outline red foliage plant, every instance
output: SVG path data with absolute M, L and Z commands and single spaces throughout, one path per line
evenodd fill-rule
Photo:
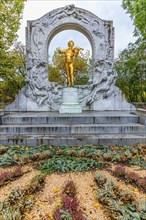
M 62 220 L 61 213 L 61 208 L 59 206 L 55 211 L 53 215 L 54 219 L 57 220 Z
M 78 202 L 77 198 L 73 197 L 73 198 L 69 196 L 65 195 L 63 195 L 62 199 L 63 197 L 63 203 L 65 207 L 66 208 L 70 210 L 77 210 L 78 206 L 79 206 L 79 202 Z
M 123 178 L 129 182 L 145 190 L 146 190 L 146 175 L 144 178 L 140 177 L 137 173 L 133 172 L 126 173 L 126 172 L 125 168 L 121 167 L 122 166 L 117 166 L 114 171 L 115 175 L 116 175 Z
M 3 172 L 0 176 L 0 186 L 4 185 L 5 182 L 12 179 L 12 178 L 17 177 L 21 175 L 22 175 L 23 171 L 22 173 L 22 168 L 21 167 L 17 167 L 14 171 L 10 172 L 11 171 Z
M 17 167 L 13 172 L 13 177 L 16 177 L 22 175 L 23 171 L 22 173 L 22 167 Z
M 142 188 L 142 189 L 146 190 L 146 175 L 144 178 L 140 178 L 138 181 L 138 183 Z
M 114 173 L 118 176 L 125 176 L 125 168 L 121 166 L 116 166 L 118 167 L 115 167 Z
M 10 179 L 11 179 L 12 174 L 9 172 L 3 172 L 0 176 L 0 186 L 2 186 L 5 182 L 6 181 Z
M 129 182 L 133 182 L 137 183 L 140 177 L 139 176 L 139 175 L 134 172 L 129 172 L 131 173 L 127 173 L 126 176 L 129 181 Z
M 86 219 L 82 214 L 81 210 L 77 210 L 79 211 L 73 211 L 71 212 L 71 216 L 73 220 L 86 220 Z
M 81 210 L 79 208 L 79 202 L 77 198 L 75 197 L 76 195 L 76 189 L 74 183 L 71 181 L 69 181 L 65 187 L 63 191 L 62 198 L 62 207 L 58 207 L 55 211 L 53 216 L 55 220 L 63 220 L 62 215 L 62 211 L 68 211 L 70 215 L 73 220 L 84 220 L 86 219 L 83 215 Z
M 76 193 L 76 189 L 74 183 L 72 181 L 68 181 L 68 182 L 65 187 L 63 191 L 63 194 L 70 195 L 68 196 L 74 197 Z

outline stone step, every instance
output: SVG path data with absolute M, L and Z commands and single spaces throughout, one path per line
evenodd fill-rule
M 134 135 L 136 134 L 101 134 L 99 135 L 49 135 L 5 135 L 1 136 L 0 141 L 1 144 L 12 145 L 19 145 L 30 146 L 43 145 L 64 146 L 75 146 L 91 144 L 99 145 L 99 144 L 103 145 L 112 146 L 116 145 L 120 146 L 129 145 L 133 145 L 139 143 L 146 143 L 146 135 L 144 134 Z
M 0 130 L 1 135 L 8 134 L 40 134 L 44 135 L 51 134 L 64 134 L 68 135 L 73 134 L 127 134 L 145 134 L 146 132 L 146 127 L 143 125 L 136 123 L 131 123 L 126 124 L 71 124 L 73 125 L 67 124 L 55 124 L 57 125 L 44 124 L 22 125 L 1 125 Z
M 122 115 L 121 113 L 116 113 L 118 114 L 114 115 L 110 112 L 106 112 L 106 114 L 100 113 L 87 113 L 71 115 L 69 114 L 62 115 L 57 113 L 51 113 L 53 114 L 47 113 L 37 113 L 31 114 L 33 113 L 27 114 L 29 113 L 19 114 L 15 114 L 4 116 L 3 116 L 1 120 L 1 124 L 14 124 L 12 125 L 21 124 L 25 125 L 32 124 L 117 124 L 134 123 L 138 123 L 139 121 L 139 117 L 135 115 L 126 114 Z
M 62 145 L 75 145 L 94 144 L 117 145 L 130 145 L 138 143 L 146 143 L 146 127 L 145 118 L 143 117 L 131 114 L 125 111 L 105 111 L 101 112 L 93 111 L 87 111 L 80 114 L 60 114 L 57 112 L 22 112 L 12 113 L 9 115 L 2 115 L 1 119 L 0 134 L 0 144 L 12 144 L 27 145 L 34 146 L 39 144 Z

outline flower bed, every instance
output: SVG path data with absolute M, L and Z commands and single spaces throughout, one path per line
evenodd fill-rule
M 21 176 L 25 173 L 27 172 L 29 171 L 26 171 L 24 172 L 22 168 L 23 167 L 18 166 L 20 167 L 16 167 L 13 171 L 4 171 L 4 172 L 0 174 L 0 187 L 4 185 L 10 183 L 8 182 L 12 181 Z
M 43 186 L 44 181 L 46 176 L 43 174 L 39 175 L 37 175 L 32 179 L 30 184 L 25 187 L 26 188 L 21 189 L 21 187 L 13 189 L 6 200 L 2 202 L 0 202 L 0 219 L 6 220 L 11 219 L 18 219 L 22 218 L 23 214 L 31 209 L 32 206 L 35 202 L 35 193 L 39 191 Z
M 128 183 L 130 183 L 136 187 L 140 188 L 139 189 L 144 191 L 145 193 L 146 191 L 146 176 L 142 178 L 143 177 L 140 177 L 137 173 L 133 172 L 126 172 L 126 169 L 125 168 L 121 166 L 117 166 L 117 168 L 116 166 L 112 173 L 116 176 Z
M 106 162 L 111 162 L 124 164 L 131 165 L 138 165 L 142 167 L 144 169 L 146 169 L 146 161 L 144 157 L 146 153 L 146 146 L 144 145 L 138 145 L 133 147 L 131 146 L 125 146 L 121 147 L 117 146 L 112 147 L 104 146 L 86 145 L 88 146 L 69 147 L 71 146 L 59 147 L 47 146 L 27 147 L 13 146 L 7 147 L 7 151 L 1 156 L 0 157 L 0 166 L 25 165 L 23 164 L 33 163 L 38 161 L 38 162 L 52 158 L 56 157 L 62 157 L 67 158 L 72 157 L 77 158 L 81 161 L 81 158 L 87 158 L 98 162 L 103 163 L 106 165 L 109 164 Z
M 26 146 L 0 146 L 0 164 L 1 168 L 0 181 L 0 195 L 4 195 L 3 199 L 0 204 L 0 219 L 5 220 L 13 219 L 17 220 L 22 219 L 44 220 L 45 218 L 51 220 L 102 220 L 116 219 L 121 220 L 141 220 L 146 219 L 146 206 L 144 194 L 146 187 L 146 177 L 143 175 L 146 167 L 145 155 L 146 151 L 146 145 L 128 146 L 105 146 L 85 145 L 87 146 L 69 147 L 37 146 L 33 148 Z M 127 165 L 129 169 L 133 168 L 133 164 L 138 164 L 142 177 L 138 172 L 125 169 L 122 165 Z M 22 176 L 27 170 L 24 171 L 25 164 L 30 167 L 28 174 Z M 9 187 L 9 195 L 3 191 Z M 22 188 L 21 186 L 21 179 L 25 180 Z M 54 188 L 60 187 L 57 194 Z M 20 187 L 13 188 L 17 182 Z M 119 184 L 123 184 L 123 189 L 119 188 Z M 36 174 L 43 172 L 40 176 Z M 54 182 L 51 187 L 51 180 Z M 113 165 L 116 169 L 112 170 Z M 113 179 L 117 180 L 116 184 Z
M 107 215 L 112 219 L 125 219 L 129 220 L 138 219 L 145 219 L 146 217 L 146 201 L 144 200 L 142 200 L 138 202 L 136 202 L 132 193 L 125 191 L 123 191 L 119 190 L 118 186 L 110 179 L 108 179 L 102 174 L 100 173 L 95 176 L 95 178 L 96 182 L 99 188 L 97 193 L 97 197 L 100 202 L 107 207 Z
M 69 181 L 66 185 L 64 189 L 63 190 L 62 197 L 61 195 L 62 202 L 61 206 L 56 208 L 56 209 L 53 214 L 53 219 L 58 220 L 62 220 L 66 219 L 70 220 L 74 219 L 75 220 L 86 220 L 86 218 L 83 214 L 79 207 L 79 202 L 77 198 L 76 197 L 76 188 L 73 182 L 71 181 Z

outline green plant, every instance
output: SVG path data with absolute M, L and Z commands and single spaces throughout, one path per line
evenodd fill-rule
M 97 183 L 100 187 L 104 186 L 102 185 L 106 183 L 107 179 L 108 178 L 104 177 L 106 176 L 100 173 L 99 173 L 95 175 L 95 179 Z
M 106 205 L 108 211 L 108 215 L 113 219 L 128 220 L 134 220 L 132 219 L 138 220 L 145 219 L 146 215 L 145 208 L 145 203 L 143 202 L 139 204 L 137 204 L 137 203 L 134 199 L 133 195 L 129 192 L 125 191 L 121 191 L 111 179 L 105 180 L 107 181 L 102 182 L 104 184 L 101 184 L 100 178 L 101 180 L 101 176 L 100 175 L 96 175 L 95 180 L 96 178 L 96 184 L 97 182 L 99 188 L 97 193 L 97 197 L 99 201 L 105 205 Z M 102 176 L 102 180 L 104 180 L 106 179 L 103 174 Z M 140 204 L 142 204 L 143 209 L 137 208 L 141 206 Z M 99 177 L 99 181 L 98 179 Z
M 123 204 L 133 203 L 135 201 L 134 196 L 131 192 L 128 191 L 130 190 L 121 190 L 123 191 L 118 191 L 119 196 L 121 201 L 122 201 Z
M 2 220 L 7 217 L 7 218 L 14 219 L 20 219 L 25 211 L 29 211 L 34 203 L 35 203 L 35 197 L 34 193 L 40 190 L 43 186 L 46 175 L 42 174 L 38 175 L 36 175 L 31 181 L 29 185 L 25 186 L 25 188 L 21 189 L 20 187 L 16 188 L 13 189 L 6 200 L 2 202 L 0 202 L 0 219 L 2 219 Z M 12 216 L 18 216 L 19 214 L 19 218 L 12 218 Z M 30 196 L 31 194 L 31 198 Z M 15 211 L 16 209 L 16 213 Z
M 2 217 L 3 219 L 1 220 L 12 220 L 19 219 L 19 218 L 21 215 L 21 213 L 19 209 L 7 208 L 3 210 L 2 213 Z
M 19 163 L 15 160 L 8 154 L 5 154 L 1 156 L 0 161 L 0 166 L 4 166 L 17 165 L 15 164 L 19 165 Z
M 55 156 L 43 164 L 39 167 L 40 170 L 47 173 L 48 174 L 50 174 L 54 172 L 59 172 L 63 173 L 71 171 L 76 172 L 82 172 L 87 171 L 91 169 L 93 169 L 97 167 L 101 167 L 104 165 L 100 162 L 98 162 L 94 160 L 86 158 L 79 158 L 66 156 L 62 156 L 58 157 Z
M 145 214 L 146 216 L 146 200 L 141 200 L 136 202 L 138 203 L 136 204 L 138 212 L 139 211 L 143 211 Z
M 129 163 L 131 165 L 137 165 L 144 169 L 146 169 L 146 162 L 143 157 L 144 156 L 139 155 L 137 156 L 134 158 L 133 157 Z
M 72 218 L 68 210 L 60 210 L 61 214 L 61 218 L 64 219 L 68 220 L 72 220 Z
M 53 158 L 49 161 L 53 160 L 58 157 L 63 158 L 73 158 L 75 161 L 74 165 L 76 166 L 77 165 L 77 161 L 79 161 L 86 160 L 83 164 L 87 164 L 87 160 L 91 162 L 92 161 L 98 168 L 98 164 L 102 164 L 104 162 L 104 165 L 108 164 L 107 163 L 103 161 L 116 162 L 118 162 L 126 164 L 133 163 L 139 165 L 144 168 L 145 167 L 145 163 L 144 159 L 142 155 L 144 154 L 145 150 L 145 146 L 141 145 L 136 146 L 134 147 L 130 146 L 126 146 L 120 147 L 116 146 L 112 147 L 112 146 L 108 147 L 103 145 L 99 145 L 71 146 L 57 146 L 59 147 L 43 145 L 41 146 L 32 147 L 18 146 L 7 146 L 7 152 L 3 155 L 0 158 L 1 158 L 0 162 L 0 166 L 10 166 L 12 165 L 30 163 L 38 161 L 41 163 L 45 161 L 46 159 Z M 52 172 L 67 172 L 68 171 L 73 169 L 74 171 L 74 168 L 69 169 L 68 167 L 66 171 L 65 170 L 65 166 L 62 166 L 63 169 L 59 171 L 50 171 Z M 83 170 L 84 169 L 79 167 L 81 167 L 81 162 L 78 167 L 76 167 L 77 171 Z M 87 167 L 90 167 L 89 163 Z M 95 165 L 91 165 L 91 167 L 94 166 Z

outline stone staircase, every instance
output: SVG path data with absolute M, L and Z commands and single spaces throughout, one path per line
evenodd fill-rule
M 17 145 L 15 144 L 22 145 L 33 146 L 43 144 L 47 144 L 56 146 L 63 145 L 83 145 L 90 144 L 121 145 L 132 145 L 138 143 L 146 143 L 146 118 L 132 114 L 128 112 L 124 111 L 105 111 L 101 112 L 91 111 L 86 111 L 80 114 L 60 114 L 57 112 L 36 112 L 14 113 L 9 114 L 1 116 L 0 137 L 0 144 Z

